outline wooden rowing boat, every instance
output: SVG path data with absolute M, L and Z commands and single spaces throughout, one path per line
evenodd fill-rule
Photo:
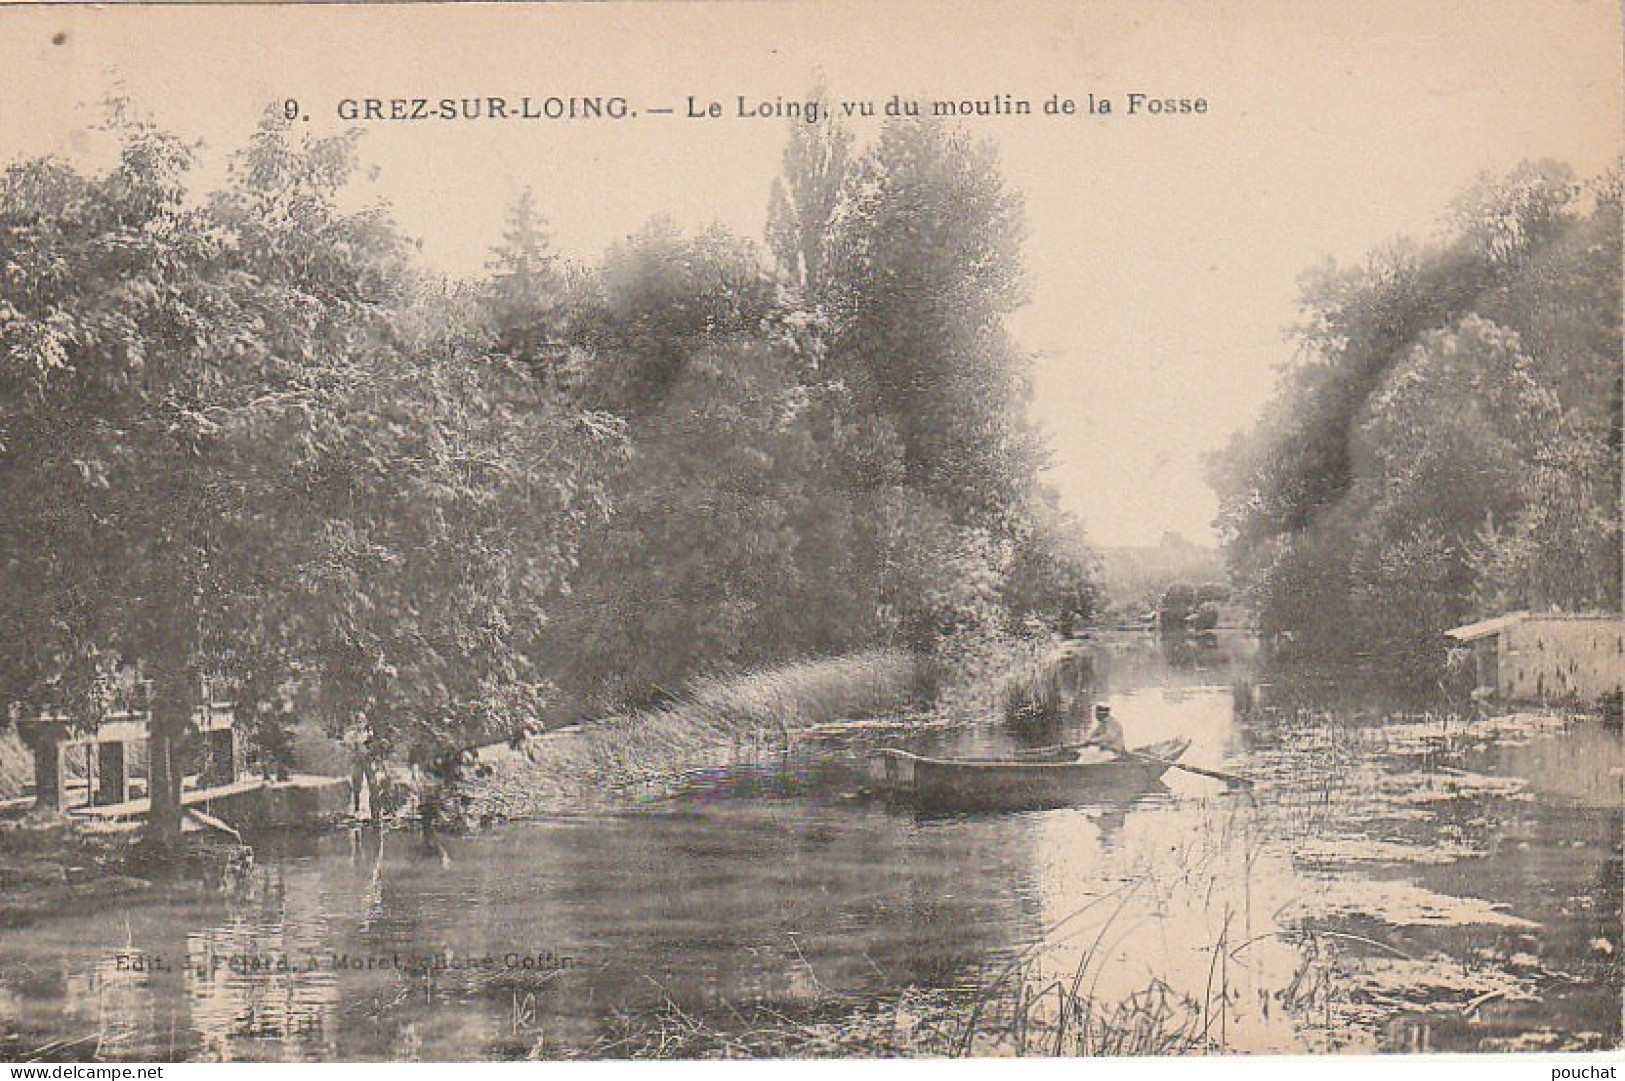
M 933 758 L 898 749 L 883 750 L 887 782 L 896 789 L 910 793 L 917 807 L 932 810 L 1029 810 L 1131 798 L 1145 791 L 1178 762 L 1191 743 L 1188 739 L 1178 738 L 1130 750 L 1115 758 L 1101 761 L 1058 761 L 1060 754 L 1020 758 Z

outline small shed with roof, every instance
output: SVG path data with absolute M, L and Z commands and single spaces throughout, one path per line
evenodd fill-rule
M 1594 704 L 1620 692 L 1625 679 L 1625 618 L 1613 613 L 1537 613 L 1517 611 L 1448 630 L 1446 636 L 1473 649 L 1478 694 L 1509 702 Z

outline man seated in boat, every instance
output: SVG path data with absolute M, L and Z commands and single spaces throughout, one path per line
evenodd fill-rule
M 1114 759 L 1121 756 L 1126 749 L 1125 737 L 1121 724 L 1112 714 L 1110 706 L 1098 703 L 1094 708 L 1093 723 L 1085 739 L 1086 748 L 1080 759 L 1086 755 L 1104 760 Z

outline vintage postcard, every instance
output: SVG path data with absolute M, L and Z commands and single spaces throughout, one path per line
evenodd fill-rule
M 1625 121 L 1620 8 L 1613 0 L 835 2 L 819 3 L 4 6 L 0 20 L 0 1059 L 10 1064 L 694 1059 L 1580 1053 L 1573 1070 L 1613 1070 L 1622 1040 L 1621 167 Z

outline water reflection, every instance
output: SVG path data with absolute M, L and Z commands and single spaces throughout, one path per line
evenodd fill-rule
M 1247 672 L 1247 651 L 1207 642 L 1168 658 L 1153 643 L 1097 643 L 1093 699 L 1111 702 L 1131 745 L 1182 735 L 1193 741 L 1185 760 L 1251 774 L 1260 782 L 1252 797 L 1179 771 L 1139 799 L 1037 813 L 923 818 L 873 797 L 868 768 L 874 741 L 828 739 L 751 770 L 699 776 L 685 798 L 632 813 L 511 826 L 429 847 L 403 835 L 337 834 L 264 846 L 245 890 L 156 894 L 113 912 L 63 910 L 24 932 L 0 932 L 0 1010 L 35 1041 L 79 1040 L 77 1055 L 133 1059 L 331 1059 L 511 1057 L 591 1046 L 613 1018 L 670 1008 L 722 1025 L 758 1005 L 786 1013 L 915 988 L 955 988 L 1016 963 L 1076 983 L 1101 1002 L 1124 1001 L 1154 986 L 1197 1013 L 1211 1045 L 1237 1051 L 1579 1047 L 1618 1042 L 1620 986 L 1619 742 L 1601 730 L 1527 717 L 1465 727 L 1440 719 L 1299 718 L 1263 714 L 1236 720 L 1232 685 Z M 1000 724 L 921 735 L 916 746 L 953 753 L 997 753 L 1015 744 Z

